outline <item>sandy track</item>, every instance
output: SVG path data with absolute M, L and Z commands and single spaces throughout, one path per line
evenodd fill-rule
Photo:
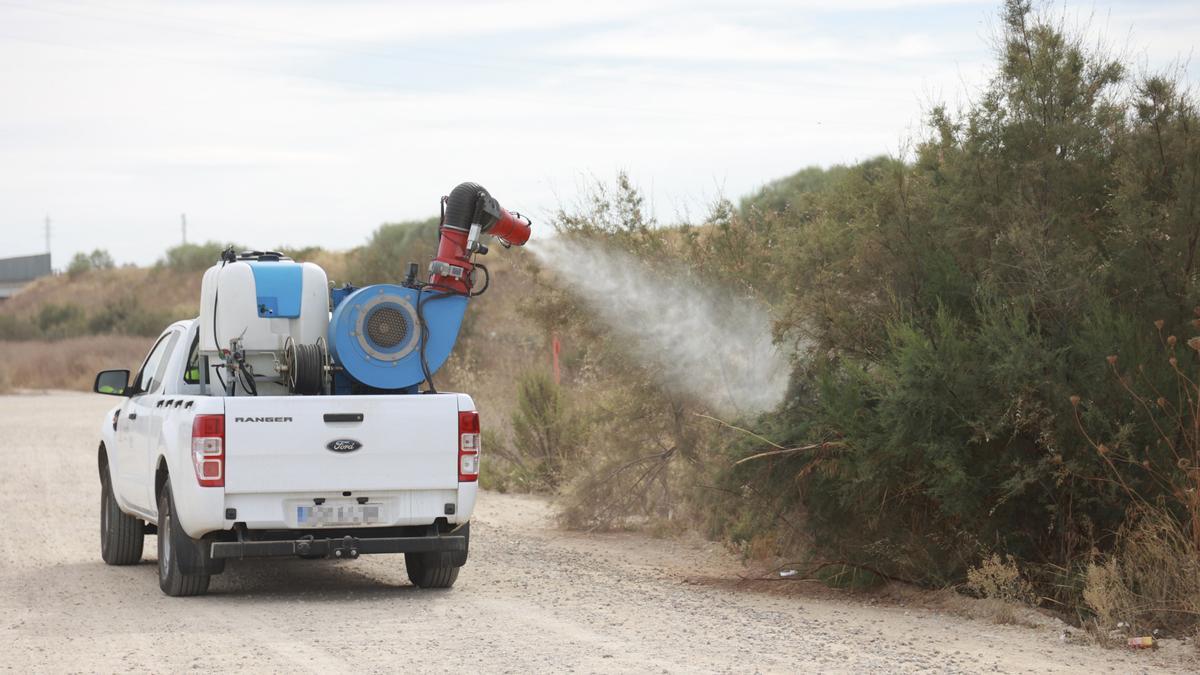
M 695 579 L 732 577 L 739 567 L 713 544 L 656 540 L 634 535 L 582 535 L 554 530 L 548 505 L 539 499 L 492 494 L 482 496 L 473 529 L 472 555 L 455 588 L 447 592 L 418 590 L 407 583 L 402 556 L 368 556 L 358 561 L 231 562 L 205 597 L 174 599 L 161 595 L 156 583 L 153 538 L 148 539 L 143 565 L 107 568 L 99 558 L 98 532 L 97 427 L 112 399 L 92 395 L 0 396 L 0 485 L 7 523 L 0 544 L 0 671 L 227 671 L 231 670 L 324 672 L 429 671 L 874 671 L 1135 672 L 1187 668 L 1181 652 L 1131 653 L 1060 642 L 1054 630 L 996 625 L 918 609 L 873 606 L 856 600 L 788 597 L 725 589 Z

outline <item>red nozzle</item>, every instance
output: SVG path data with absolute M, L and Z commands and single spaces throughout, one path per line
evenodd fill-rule
M 519 214 L 513 214 L 501 207 L 501 217 L 486 233 L 503 240 L 506 244 L 521 246 L 527 242 L 531 233 L 531 224 L 529 219 Z

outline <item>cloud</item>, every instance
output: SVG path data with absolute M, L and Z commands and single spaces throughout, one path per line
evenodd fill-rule
M 594 34 L 582 39 L 561 43 L 550 52 L 563 56 L 619 59 L 631 61 L 646 60 L 728 64 L 738 63 L 796 64 L 841 61 L 867 63 L 885 63 L 898 58 L 930 58 L 946 52 L 945 48 L 937 48 L 928 35 L 906 34 L 862 41 L 820 35 L 813 31 L 766 29 L 709 20 L 688 20 L 645 24 Z
M 606 178 L 624 169 L 646 188 L 664 220 L 683 210 L 698 215 L 719 191 L 732 198 L 810 163 L 846 162 L 896 149 L 926 102 L 982 81 L 991 56 L 977 34 L 979 22 L 995 5 L 959 6 L 934 2 L 757 2 L 734 5 L 666 0 L 581 4 L 531 0 L 515 5 L 496 3 L 138 3 L 113 0 L 14 2 L 0 4 L 0 227 L 6 240 L 0 256 L 40 250 L 39 223 L 48 212 L 55 220 L 55 260 L 64 261 L 77 250 L 108 247 L 120 261 L 149 262 L 178 240 L 178 214 L 188 212 L 190 235 L 267 247 L 286 242 L 345 248 L 361 244 L 380 222 L 433 215 L 439 197 L 461 180 L 479 180 L 510 205 L 541 220 L 572 194 L 580 175 Z

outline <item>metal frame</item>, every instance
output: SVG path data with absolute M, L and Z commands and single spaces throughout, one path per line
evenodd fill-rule
M 454 552 L 467 550 L 467 536 L 449 534 L 440 536 L 358 538 L 351 536 L 336 538 L 319 538 L 309 535 L 295 540 L 212 542 L 210 552 L 213 559 L 273 557 L 305 555 L 355 559 L 361 554 L 431 552 Z

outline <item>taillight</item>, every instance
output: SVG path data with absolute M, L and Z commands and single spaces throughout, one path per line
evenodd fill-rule
M 224 446 L 225 434 L 224 415 L 197 415 L 193 421 L 191 441 L 192 445 L 192 457 L 197 481 L 201 487 L 225 487 L 225 459 Z
M 468 412 L 459 412 L 459 451 L 458 455 L 459 467 L 459 482 L 465 482 L 478 481 L 481 444 L 480 427 L 478 413 L 474 411 Z

